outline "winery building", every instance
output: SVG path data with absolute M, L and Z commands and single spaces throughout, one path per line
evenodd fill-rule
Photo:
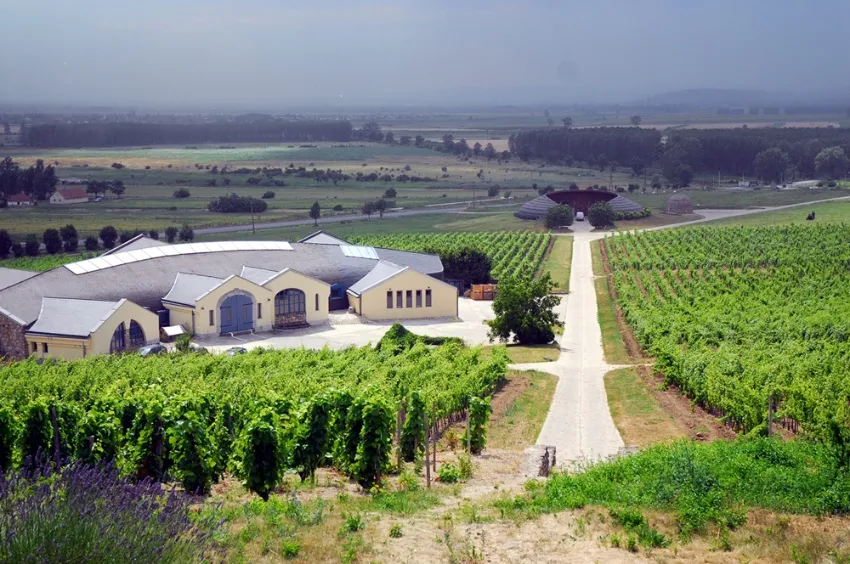
M 349 309 L 368 320 L 395 320 L 457 316 L 457 289 L 442 281 L 443 267 L 438 256 L 419 253 L 354 245 L 320 232 L 298 242 L 237 241 L 170 245 L 141 235 L 96 258 L 75 262 L 42 273 L 0 274 L 0 355 L 16 360 L 27 356 L 73 358 L 130 350 L 159 340 L 160 327 L 181 325 L 185 331 L 200 336 L 283 330 L 325 323 L 330 311 Z

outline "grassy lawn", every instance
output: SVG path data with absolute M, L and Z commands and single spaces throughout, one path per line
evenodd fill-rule
M 498 346 L 506 346 L 509 360 L 510 362 L 519 364 L 524 363 L 549 362 L 557 360 L 560 355 L 560 346 L 556 343 L 541 345 L 522 345 L 514 344 L 486 346 L 482 348 L 482 358 L 486 358 L 492 355 L 493 349 Z
M 495 407 L 493 421 L 488 428 L 488 448 L 519 451 L 535 443 L 547 415 L 557 382 L 557 377 L 542 372 L 532 371 L 530 372 L 511 372 L 508 377 L 516 383 L 524 386 L 520 394 L 503 404 L 503 411 L 497 413 Z
M 782 191 L 764 190 L 748 190 L 744 191 L 714 190 L 707 191 L 695 190 L 689 190 L 685 192 L 694 204 L 694 212 L 699 214 L 699 208 L 718 209 L 743 209 L 755 207 L 763 207 L 778 206 L 845 196 L 850 194 L 847 190 L 839 189 L 799 189 Z M 669 192 L 658 194 L 623 194 L 643 206 L 653 209 L 654 214 L 666 209 L 666 203 L 673 194 Z
M 734 218 L 729 218 L 705 223 L 704 226 L 721 226 L 725 227 L 738 226 L 768 226 L 798 224 L 811 224 L 805 218 L 811 211 L 816 213 L 816 222 L 820 223 L 827 222 L 850 222 L 850 201 L 821 202 L 789 209 L 763 212 Z
M 559 293 L 568 293 L 572 255 L 573 239 L 571 236 L 558 236 L 553 238 L 553 245 L 549 254 L 544 260 L 538 272 L 543 273 L 548 272 L 555 284 L 554 292 Z
M 594 281 L 598 310 L 598 317 L 601 329 L 603 346 L 606 361 L 611 364 L 629 364 L 633 362 L 627 351 L 617 323 L 615 304 L 609 292 L 603 268 L 599 241 L 592 241 L 591 246 L 592 267 L 594 275 L 601 276 Z
M 611 415 L 626 445 L 643 447 L 654 443 L 688 437 L 687 430 L 669 414 L 657 400 L 634 368 L 626 368 L 606 373 L 604 380 Z
M 662 213 L 656 209 L 650 217 L 634 220 L 622 221 L 616 222 L 615 229 L 618 231 L 628 231 L 676 224 L 700 219 L 704 217 L 698 214 L 670 215 Z

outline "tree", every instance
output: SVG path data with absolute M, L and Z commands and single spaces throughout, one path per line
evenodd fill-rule
M 562 118 L 561 122 L 562 120 L 564 126 L 564 130 L 566 130 L 572 127 L 573 125 L 573 118 L 572 118 L 568 116 L 563 118 Z
M 488 189 L 487 193 L 488 197 L 492 198 L 498 196 L 500 190 L 499 186 L 490 186 Z
M 19 168 L 18 164 L 9 157 L 5 157 L 0 163 L 0 194 L 2 194 L 3 199 L 8 199 L 8 197 L 16 193 L 18 181 Z
M 7 135 L 11 134 L 11 125 L 7 120 L 3 125 L 4 130 L 4 134 Z M 848 110 L 848 115 L 850 115 L 850 110 Z
M 77 237 L 71 237 L 63 242 L 62 246 L 64 253 L 73 253 L 77 251 L 79 242 Z
M 361 213 L 367 216 L 367 220 L 371 220 L 371 215 L 375 213 L 374 201 L 369 201 L 364 203 L 361 209 Z
M 263 199 L 274 199 L 275 197 L 275 192 L 273 191 L 267 191 L 260 197 Z
M 379 124 L 376 120 L 372 119 L 363 124 L 361 131 L 361 135 L 364 139 L 375 142 L 379 142 L 384 139 L 384 135 Z
M 833 146 L 822 150 L 815 159 L 815 171 L 823 178 L 829 180 L 833 180 L 842 178 L 850 168 L 850 160 L 845 153 L 843 147 Z
M 789 165 L 789 159 L 788 154 L 776 147 L 773 147 L 760 152 L 756 157 L 753 164 L 753 168 L 756 174 L 764 181 L 770 183 L 776 183 L 781 181 L 785 172 Z
M 421 135 L 416 135 L 415 138 L 415 144 L 417 147 L 421 147 L 426 139 Z
M 314 226 L 318 226 L 318 220 L 321 216 L 321 208 L 317 200 L 312 205 L 310 209 L 310 216 L 314 221 Z
M 555 229 L 563 227 L 567 227 L 573 224 L 573 210 L 568 204 L 561 204 L 550 207 L 547 211 L 544 223 L 547 228 L 551 229 Z
M 154 240 L 158 240 L 159 238 L 159 233 L 158 229 L 150 229 L 148 232 L 148 237 Z
M 568 190 L 578 190 L 580 189 L 577 183 L 575 182 L 571 182 L 568 187 Z
M 24 249 L 27 256 L 34 257 L 39 255 L 41 244 L 38 240 L 35 234 L 30 234 L 26 237 Z
M 394 142 L 394 134 L 391 130 L 385 134 L 384 141 L 388 144 L 393 144 Z
M 482 146 L 480 142 L 476 141 L 473 146 L 472 151 L 475 156 L 480 156 L 480 155 L 482 151 Z
M 119 198 L 122 196 L 126 189 L 122 180 L 114 180 L 109 184 L 109 189 L 113 194 Z
M 31 180 L 31 194 L 34 199 L 41 200 L 46 200 L 53 192 L 55 187 L 58 182 L 58 178 L 52 165 L 45 167 L 43 159 L 37 159 L 35 167 L 30 167 L 29 171 Z
M 389 200 L 395 200 L 397 196 L 397 191 L 395 188 L 391 187 L 392 188 L 387 188 L 384 193 L 383 198 Z
M 131 231 L 127 230 L 123 230 L 120 232 L 119 239 L 119 244 L 122 244 L 127 242 L 131 240 L 135 235 L 135 233 Z
M 3 229 L 0 232 L 0 259 L 6 259 L 10 253 L 13 243 L 12 239 L 7 230 Z
M 615 213 L 610 203 L 606 201 L 604 202 L 595 202 L 589 209 L 588 220 L 591 225 L 596 228 L 604 228 L 613 226 L 614 223 Z
M 560 303 L 560 298 L 550 294 L 553 284 L 548 272 L 541 277 L 529 279 L 515 278 L 507 278 L 499 281 L 498 293 L 493 302 L 493 308 L 496 318 L 486 323 L 490 326 L 489 336 L 491 341 L 497 339 L 502 342 L 512 341 L 525 345 L 550 343 L 554 338 L 553 327 L 562 325 L 553 309 Z
M 678 187 L 684 187 L 688 186 L 694 177 L 694 173 L 692 167 L 686 164 L 679 164 L 676 168 L 674 178 L 674 184 Z
M 179 199 L 188 198 L 191 196 L 190 191 L 186 188 L 180 188 L 176 190 L 175 190 L 173 194 L 173 197 Z
M 96 251 L 99 246 L 98 238 L 90 234 L 85 240 L 84 244 L 86 251 Z
M 179 233 L 179 229 L 173 226 L 168 226 L 165 230 L 166 239 L 168 243 L 174 243 L 175 240 Z
M 45 249 L 48 254 L 56 254 L 62 247 L 62 239 L 57 229 L 49 228 L 43 232 L 43 242 L 45 246 Z
M 11 248 L 13 256 L 16 258 L 24 257 L 25 251 L 24 247 L 19 240 L 13 244 Z
M 118 233 L 114 226 L 106 226 L 100 230 L 99 236 L 103 244 L 104 248 L 109 249 L 113 248 L 118 237 Z
M 633 126 L 638 126 L 640 125 L 642 121 L 642 117 L 639 115 L 634 115 L 630 117 L 630 121 Z
M 387 201 L 382 198 L 375 201 L 373 205 L 374 207 L 374 211 L 377 211 L 379 214 L 379 219 L 382 219 L 384 214 L 388 208 Z
M 400 137 L 400 144 L 403 146 L 409 146 L 411 142 L 411 136 L 407 135 L 404 135 Z
M 447 133 L 442 136 L 443 147 L 446 152 L 452 152 L 454 145 L 454 139 L 453 134 Z
M 70 238 L 78 239 L 78 233 L 75 227 L 71 224 L 67 224 L 67 225 L 63 227 L 59 230 L 60 234 L 62 240 L 67 242 Z
M 490 161 L 498 155 L 492 143 L 488 142 L 484 149 L 483 153 L 486 159 Z
M 636 156 L 631 159 L 630 163 L 630 167 L 634 175 L 634 176 L 638 176 L 643 173 L 646 167 L 643 159 Z
M 424 252 L 438 255 L 443 265 L 445 278 L 464 281 L 464 285 L 486 283 L 491 281 L 492 262 L 486 254 L 476 249 L 468 247 L 461 247 L 448 250 L 444 248 L 423 249 Z
M 194 237 L 194 232 L 192 228 L 188 225 L 184 224 L 182 228 L 180 229 L 179 234 L 179 238 L 181 242 L 189 243 L 193 241 Z

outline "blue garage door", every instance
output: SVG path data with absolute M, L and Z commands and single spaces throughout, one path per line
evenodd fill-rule
M 243 295 L 235 295 L 226 299 L 222 304 L 220 308 L 220 333 L 244 331 L 253 329 L 253 303 L 250 297 Z

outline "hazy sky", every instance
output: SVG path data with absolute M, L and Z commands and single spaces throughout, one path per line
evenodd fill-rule
M 485 101 L 494 103 L 624 101 L 679 88 L 737 88 L 795 92 L 846 88 L 850 83 L 849 0 L 529 0 L 525 2 L 466 0 L 277 0 L 0 0 L 0 102 L 37 102 L 131 104 L 203 103 L 209 105 L 233 104 L 278 107 L 288 104 L 448 103 Z

